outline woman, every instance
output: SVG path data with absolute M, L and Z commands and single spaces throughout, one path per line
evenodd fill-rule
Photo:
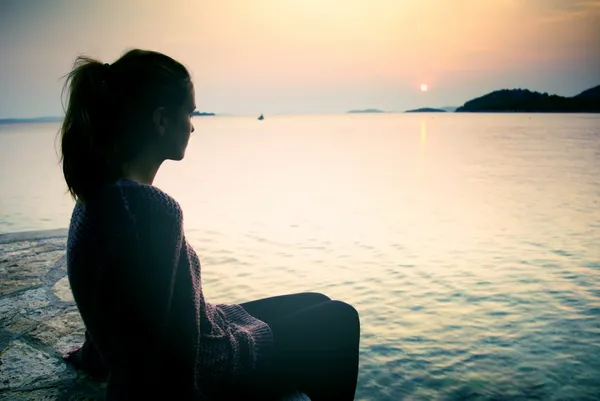
M 181 207 L 174 199 L 151 184 L 163 160 L 182 160 L 193 129 L 191 118 L 195 106 L 193 85 L 186 67 L 167 56 L 153 51 L 131 50 L 111 65 L 80 56 L 67 78 L 68 104 L 61 132 L 63 172 L 68 189 L 76 201 L 70 224 L 67 251 L 68 274 L 73 294 L 87 330 L 85 344 L 66 358 L 94 376 L 108 376 L 107 398 L 111 400 L 148 399 L 173 399 L 190 400 L 275 399 L 292 390 L 304 391 L 313 400 L 353 400 L 358 370 L 359 320 L 356 310 L 343 302 L 333 301 L 321 294 L 309 293 L 276 297 L 237 305 L 214 305 L 204 301 L 198 256 L 185 239 Z

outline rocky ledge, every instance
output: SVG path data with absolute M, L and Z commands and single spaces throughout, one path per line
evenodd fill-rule
M 76 371 L 61 358 L 63 354 L 84 340 L 84 326 L 73 300 L 66 275 L 65 257 L 66 229 L 40 232 L 32 232 L 0 235 L 0 400 L 95 400 L 103 398 L 105 384 L 93 381 L 80 372 Z
M 63 360 L 62 355 L 75 346 L 83 343 L 85 329 L 72 297 L 66 273 L 65 256 L 66 230 L 42 231 L 0 235 L 0 401 L 49 400 L 72 401 L 103 400 L 105 391 L 105 383 L 92 380 L 83 373 L 75 370 Z M 285 399 L 297 401 L 309 399 L 297 393 Z

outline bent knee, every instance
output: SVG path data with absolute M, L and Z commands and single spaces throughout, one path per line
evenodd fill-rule
M 332 308 L 335 308 L 336 312 L 342 314 L 350 319 L 358 321 L 360 320 L 358 311 L 351 305 L 345 302 L 336 300 L 330 302 Z
M 316 303 L 315 304 L 323 302 L 331 301 L 331 298 L 321 293 L 315 292 L 307 292 L 302 294 L 305 298 L 306 299 L 312 303 Z

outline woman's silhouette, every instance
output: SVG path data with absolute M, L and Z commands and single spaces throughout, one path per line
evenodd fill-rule
M 111 65 L 80 56 L 67 77 L 68 103 L 61 133 L 62 164 L 67 187 L 76 201 L 70 224 L 67 251 L 68 274 L 73 294 L 87 330 L 84 346 L 66 356 L 68 360 L 91 375 L 108 378 L 107 398 L 111 400 L 154 399 L 200 400 L 275 399 L 289 391 L 301 390 L 314 400 L 353 400 L 358 371 L 359 319 L 356 310 L 346 303 L 331 300 L 322 294 L 308 293 L 275 297 L 237 305 L 217 305 L 206 302 L 202 292 L 200 263 L 196 253 L 185 239 L 182 209 L 173 198 L 152 185 L 155 175 L 164 160 L 182 160 L 193 128 L 190 116 L 196 107 L 193 85 L 186 67 L 166 55 L 151 51 L 131 50 Z

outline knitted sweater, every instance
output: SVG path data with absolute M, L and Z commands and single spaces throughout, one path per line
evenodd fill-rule
M 273 346 L 272 332 L 267 324 L 251 316 L 239 305 L 215 305 L 206 303 L 202 292 L 200 263 L 196 253 L 185 239 L 182 212 L 178 203 L 165 193 L 155 187 L 123 179 L 102 189 L 99 195 L 84 205 L 78 202 L 73 211 L 68 235 L 67 256 L 68 275 L 75 301 L 94 344 L 111 372 L 108 385 L 108 399 L 149 399 L 157 396 L 162 390 L 177 394 L 176 399 L 204 400 L 231 399 L 231 390 L 250 380 L 262 358 Z

